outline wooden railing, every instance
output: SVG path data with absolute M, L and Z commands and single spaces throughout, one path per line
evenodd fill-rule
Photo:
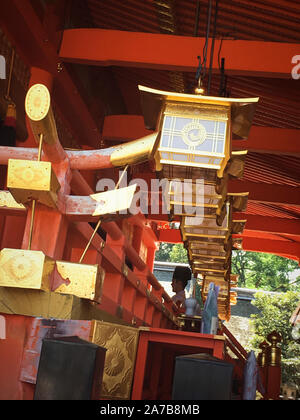
M 134 326 L 149 326 L 161 328 L 176 328 L 178 310 L 170 297 L 155 277 L 150 269 L 140 257 L 135 250 L 132 245 L 128 243 L 123 233 L 116 223 L 113 222 L 109 223 L 103 223 L 103 228 L 107 233 L 106 243 L 99 235 L 95 235 L 91 245 L 101 259 L 100 264 L 106 271 L 100 308 L 108 312 L 126 322 L 130 323 Z M 86 240 L 91 236 L 92 228 L 86 223 L 76 223 L 75 228 Z M 132 268 L 124 263 L 125 257 L 130 261 Z M 118 253 L 115 252 L 114 247 L 118 248 Z M 73 258 L 76 259 L 77 255 L 73 253 Z

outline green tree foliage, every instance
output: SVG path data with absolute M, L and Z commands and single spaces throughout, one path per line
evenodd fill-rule
M 258 351 L 260 343 L 266 339 L 268 334 L 274 330 L 280 333 L 282 337 L 282 341 L 280 345 L 282 354 L 283 382 L 292 382 L 296 384 L 300 387 L 300 346 L 293 340 L 291 335 L 292 327 L 289 320 L 299 301 L 300 297 L 300 293 L 295 291 L 289 291 L 285 293 L 271 294 L 266 294 L 258 291 L 255 295 L 255 300 L 251 303 L 259 309 L 259 314 L 251 314 L 251 323 L 254 330 L 254 334 L 251 341 L 252 348 Z
M 170 259 L 170 254 L 174 244 L 162 242 L 161 241 L 159 249 L 156 251 L 155 258 L 156 261 L 168 262 L 172 261 Z
M 178 243 L 173 246 L 170 254 L 170 258 L 171 262 L 184 263 L 188 263 L 187 251 L 184 247 L 182 243 Z
M 284 292 L 290 290 L 300 290 L 300 277 L 291 284 L 290 281 L 290 274 L 299 267 L 297 262 L 289 259 L 270 254 L 252 252 L 238 251 L 233 251 L 232 256 L 232 264 L 231 269 L 232 273 L 239 275 L 238 287 L 243 287 L 267 290 L 272 291 Z M 155 257 L 156 261 L 184 263 L 188 263 L 187 252 L 182 243 L 175 244 L 165 243 L 161 243 Z
M 264 340 L 271 331 L 275 330 L 282 335 L 282 341 L 281 346 L 282 352 L 282 356 L 286 358 L 292 356 L 290 345 L 293 341 L 291 336 L 292 326 L 289 321 L 291 316 L 297 305 L 300 299 L 300 292 L 290 291 L 285 293 L 268 294 L 261 292 L 257 292 L 255 295 L 255 300 L 251 303 L 259 309 L 259 313 L 251 315 L 252 323 L 254 328 L 255 334 L 253 337 L 252 342 L 255 348 Z M 300 355 L 300 348 L 299 350 L 299 357 Z
M 289 284 L 290 275 L 295 269 L 299 268 L 297 262 L 289 259 L 270 254 L 240 251 L 233 251 L 232 256 L 232 273 L 239 275 L 239 279 L 238 286 L 252 288 L 274 291 L 286 291 L 291 289 L 300 290 L 300 282 L 296 282 L 292 285 Z
M 188 263 L 188 261 L 187 252 L 182 243 L 173 244 L 167 243 L 161 243 L 159 249 L 156 253 L 155 258 L 156 261 L 172 262 L 183 263 Z

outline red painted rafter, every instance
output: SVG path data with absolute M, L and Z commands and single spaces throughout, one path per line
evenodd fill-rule
M 273 101 L 272 104 L 280 109 L 282 105 L 293 106 L 297 106 L 298 102 L 297 99 L 297 95 L 294 96 L 295 90 L 299 92 L 299 87 L 293 83 L 289 80 L 283 80 L 278 83 L 277 84 L 276 80 L 270 79 L 252 78 L 250 79 L 246 77 L 235 77 L 231 80 L 234 80 L 234 85 L 231 89 L 239 91 L 243 97 L 244 95 L 248 96 L 250 94 L 256 96 L 263 96 L 264 100 L 269 100 Z M 278 100 L 278 96 L 280 96 L 280 101 L 274 102 L 274 98 Z
M 234 213 L 233 218 L 237 220 L 247 220 L 245 227 L 245 229 L 255 231 L 274 233 L 282 234 L 287 235 L 299 236 L 299 242 L 300 240 L 300 220 L 292 219 L 288 219 L 277 217 L 269 217 L 244 213 Z
M 108 66 L 113 65 L 182 71 L 195 71 L 197 67 L 197 57 L 202 50 L 205 41 L 203 38 L 171 35 L 98 29 L 72 29 L 64 31 L 60 52 L 60 56 L 64 61 Z M 299 53 L 299 44 L 279 43 L 252 41 L 224 40 L 222 46 L 222 56 L 226 57 L 227 74 L 234 74 L 258 76 L 291 78 L 291 58 Z M 216 56 L 212 67 L 218 70 L 218 61 Z M 274 61 L 274 50 L 281 59 Z M 218 52 L 220 40 L 216 40 L 215 48 Z
M 153 19 L 149 19 L 149 8 L 148 12 L 144 12 L 144 3 L 142 9 L 140 6 L 137 14 L 136 11 L 136 7 L 131 7 L 125 2 L 122 3 L 121 8 L 119 1 L 115 2 L 111 0 L 108 2 L 104 2 L 101 4 L 101 8 L 99 8 L 99 2 L 89 1 L 89 8 L 95 22 L 100 18 L 107 20 L 108 25 L 113 15 L 113 20 L 114 24 L 121 28 L 127 29 L 129 24 L 132 29 L 137 28 L 141 29 L 147 27 L 149 32 L 155 32 L 159 31 L 159 29 L 155 14 L 155 10 L 153 6 L 151 11 Z M 118 9 L 118 13 L 116 15 L 116 8 Z M 135 16 L 135 19 L 132 19 L 132 16 Z
M 283 185 L 279 185 L 262 183 L 247 181 L 233 180 L 229 180 L 229 192 L 249 192 L 249 196 L 248 200 L 253 201 L 265 203 L 288 204 L 298 206 L 300 206 L 300 187 L 294 187 Z
M 300 256 L 300 242 L 291 242 L 271 240 L 263 239 L 259 238 L 259 239 L 247 237 L 243 237 L 243 250 L 247 251 L 260 252 L 272 253 L 277 254 L 281 254 L 290 257 L 297 257 L 299 262 Z
M 287 14 L 292 16 L 293 17 L 299 13 L 300 13 L 300 6 L 299 2 L 294 0 L 290 1 L 284 0 L 255 0 L 255 4 L 256 3 L 262 4 L 263 10 L 278 11 L 276 12 L 281 11 L 280 12 L 283 16 Z
M 272 5 L 268 2 L 264 1 L 257 1 L 257 0 L 249 2 L 248 0 L 222 0 L 221 8 L 226 8 L 230 10 L 235 12 L 236 15 L 239 15 L 243 9 L 243 14 L 247 19 L 251 18 L 260 22 L 264 24 L 271 25 L 277 24 L 279 29 L 280 28 L 292 31 L 290 32 L 296 31 L 297 23 L 297 8 L 299 13 L 299 7 L 292 8 L 294 9 L 289 8 L 287 4 L 283 5 L 280 11 L 278 10 L 277 6 L 273 0 Z M 294 24 L 293 28 L 290 27 Z
M 273 184 L 277 184 L 297 187 L 300 185 L 299 181 L 300 163 L 296 157 L 282 157 L 278 155 L 268 154 L 249 153 L 247 157 L 243 179 L 246 181 L 263 182 Z
M 279 15 L 272 13 L 269 15 L 261 8 L 253 7 L 253 1 L 246 1 L 222 0 L 219 5 L 217 33 L 227 35 L 239 39 L 249 39 L 285 41 L 287 39 L 291 42 L 299 40 L 297 32 L 297 22 L 288 18 L 287 20 L 283 19 L 283 14 Z M 194 24 L 194 16 L 190 13 L 184 21 L 184 33 L 190 33 L 187 26 L 188 19 Z M 207 15 L 207 8 L 203 8 L 201 13 Z M 276 24 L 277 31 L 274 30 Z
M 154 132 L 145 128 L 143 116 L 137 115 L 124 115 L 110 115 L 105 117 L 103 126 L 102 135 L 104 140 L 120 142 L 125 142 L 136 139 L 140 138 Z
M 249 201 L 247 207 L 247 214 L 257 215 L 271 217 L 276 217 L 288 219 L 299 219 L 300 215 L 300 211 L 299 207 L 287 205 L 282 204 L 278 205 L 270 203 L 262 203 Z

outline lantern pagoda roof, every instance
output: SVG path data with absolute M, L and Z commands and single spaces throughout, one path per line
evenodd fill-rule
M 161 110 L 162 104 L 169 101 L 176 102 L 183 104 L 203 104 L 221 106 L 230 106 L 232 110 L 232 120 L 238 122 L 237 124 L 233 124 L 232 129 L 233 135 L 236 135 L 237 138 L 244 139 L 248 137 L 254 115 L 256 103 L 259 101 L 259 97 L 249 98 L 229 98 L 191 94 L 176 92 L 170 92 L 151 88 L 140 85 L 138 86 L 141 96 L 141 104 L 146 128 L 152 130 L 156 128 L 157 121 Z

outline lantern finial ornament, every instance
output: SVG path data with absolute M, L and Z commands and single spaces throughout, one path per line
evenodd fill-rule
M 258 365 L 261 367 L 265 367 L 267 364 L 267 353 L 269 346 L 269 345 L 265 340 L 261 343 L 260 343 L 259 347 L 261 350 L 262 351 L 258 354 L 257 359 Z
M 267 339 L 271 344 L 268 349 L 268 362 L 270 366 L 280 366 L 281 360 L 281 350 L 279 346 L 278 348 L 278 344 L 282 341 L 282 337 L 281 334 L 276 331 L 272 331 L 267 337 Z
M 203 95 L 205 92 L 204 87 L 203 89 L 201 76 L 200 74 L 197 82 L 197 85 L 194 90 L 194 93 L 197 95 Z
M 194 90 L 195 94 L 200 95 L 204 94 L 204 88 L 197 86 Z

